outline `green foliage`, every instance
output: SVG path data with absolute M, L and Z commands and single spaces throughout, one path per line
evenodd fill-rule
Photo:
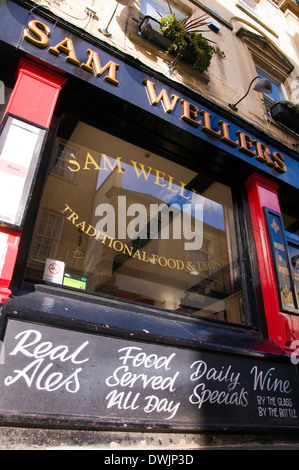
M 191 15 L 182 20 L 178 20 L 172 12 L 171 14 L 163 16 L 159 20 L 161 27 L 160 31 L 167 37 L 173 41 L 173 45 L 171 47 L 169 52 L 174 51 L 175 50 L 180 56 L 188 45 L 194 50 L 196 57 L 195 63 L 192 66 L 197 70 L 204 73 L 209 67 L 213 56 L 216 52 L 221 58 L 225 58 L 225 54 L 217 48 L 210 44 L 211 41 L 204 38 L 201 33 L 205 31 L 200 28 L 207 26 L 206 21 L 207 17 L 203 16 L 195 20 L 191 21 Z
M 281 104 L 285 105 L 287 107 L 292 110 L 295 114 L 299 116 L 299 104 L 296 104 L 292 102 L 288 101 L 281 101 Z

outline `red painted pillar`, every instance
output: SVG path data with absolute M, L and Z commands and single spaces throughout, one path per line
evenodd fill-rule
M 12 230 L 0 228 L 0 302 L 2 302 L 12 294 L 9 288 L 12 277 L 15 263 L 17 255 L 20 238 L 20 233 Z
M 50 125 L 59 94 L 66 80 L 62 77 L 26 60 L 21 60 L 18 72 L 17 81 L 6 109 L 6 113 L 10 113 L 17 117 L 25 119 L 31 123 L 48 129 Z M 17 255 L 21 232 L 4 228 L 0 228 L 0 301 L 3 302 L 11 295 L 10 285 Z
M 287 320 L 283 313 L 281 313 L 277 288 L 275 272 L 272 257 L 271 249 L 263 207 L 266 207 L 281 214 L 277 191 L 279 186 L 275 183 L 267 178 L 257 174 L 253 174 L 248 179 L 246 183 L 254 233 L 261 284 L 267 325 L 269 338 L 283 349 L 290 340 L 290 333 Z

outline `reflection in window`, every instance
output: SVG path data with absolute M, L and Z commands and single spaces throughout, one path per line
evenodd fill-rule
M 35 261 L 44 263 L 47 258 L 54 257 L 56 256 L 56 250 L 60 237 L 63 220 L 63 217 L 44 210 L 40 216 L 39 223 L 36 230 L 36 236 L 35 236 L 32 248 L 32 257 Z
M 72 180 L 74 174 L 69 168 L 68 162 L 70 158 L 77 158 L 77 149 L 69 146 L 63 142 L 59 141 L 56 148 L 56 153 L 55 158 L 53 164 L 52 173 L 63 178 L 67 179 Z
M 65 265 L 64 285 L 78 288 L 178 312 L 237 323 L 243 323 L 239 262 L 236 238 L 231 189 L 202 172 L 198 174 L 193 171 L 80 122 L 75 122 L 68 136 L 66 148 L 77 148 L 77 154 L 66 152 L 64 159 L 73 176 L 72 181 L 58 178 L 50 172 L 46 184 L 35 231 L 27 269 L 27 278 L 43 279 L 44 266 L 48 259 L 56 260 Z M 65 139 L 66 133 L 62 127 L 59 134 Z M 56 149 L 52 160 L 58 159 Z M 57 219 L 50 217 L 50 207 L 52 216 L 56 214 Z

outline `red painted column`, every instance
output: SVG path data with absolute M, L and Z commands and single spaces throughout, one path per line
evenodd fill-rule
M 20 238 L 20 233 L 12 230 L 1 228 L 0 231 L 0 302 L 4 301 L 11 295 L 11 291 L 9 288 L 11 281 L 14 269 L 14 267 L 17 255 Z
M 279 346 L 284 349 L 291 339 L 291 333 L 289 329 L 289 324 L 285 315 L 281 313 L 280 308 L 275 272 L 272 257 L 271 249 L 263 207 L 266 207 L 281 214 L 277 191 L 280 186 L 267 178 L 257 174 L 253 174 L 248 179 L 246 183 L 254 233 L 261 284 L 267 325 L 269 338 Z
M 46 70 L 39 66 L 26 60 L 20 62 L 17 81 L 8 104 L 6 111 L 29 121 L 34 124 L 48 128 L 51 122 L 58 97 L 61 90 L 66 81 L 66 79 Z
M 59 94 L 66 81 L 66 79 L 35 64 L 27 60 L 21 60 L 18 71 L 17 81 L 6 109 L 6 113 L 10 113 L 16 116 L 27 120 L 31 123 L 49 129 Z M 10 285 L 18 252 L 19 243 L 21 235 L 21 231 L 0 228 L 0 301 L 3 302 L 11 295 Z

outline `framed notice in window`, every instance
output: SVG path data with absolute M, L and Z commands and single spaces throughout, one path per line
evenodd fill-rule
M 287 311 L 293 311 L 298 309 L 297 299 L 289 256 L 289 252 L 284 230 L 281 214 L 266 208 L 264 208 L 272 254 L 275 271 L 276 275 L 278 291 L 281 309 Z
M 21 229 L 23 224 L 24 219 L 37 171 L 42 148 L 46 132 L 46 129 L 34 125 L 11 115 L 7 115 L 1 127 L 0 134 L 0 225 L 14 228 Z

